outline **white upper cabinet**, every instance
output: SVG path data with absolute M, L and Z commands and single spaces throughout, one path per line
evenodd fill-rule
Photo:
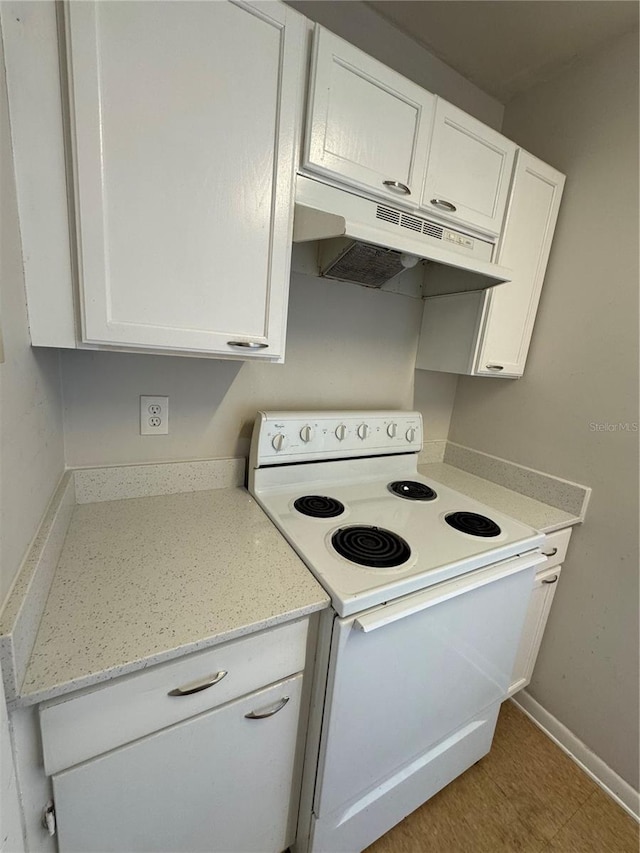
M 552 242 L 565 180 L 561 173 L 521 149 L 518 152 L 503 232 L 498 245 L 496 262 L 513 269 L 512 281 L 486 290 L 428 298 L 425 302 L 421 334 L 416 363 L 418 368 L 465 374 L 515 378 L 523 374 Z
M 424 210 L 493 235 L 500 234 L 510 184 L 516 145 L 500 134 L 446 101 L 438 97 L 426 176 L 422 192 L 421 205 Z
M 318 25 L 315 34 L 303 161 L 305 169 L 337 181 L 413 207 L 417 206 L 427 158 L 435 98 L 428 92 Z
M 66 7 L 73 150 L 77 208 L 83 338 L 88 343 L 235 354 L 252 349 L 273 359 L 283 355 L 290 258 L 292 181 L 303 21 L 281 4 L 142 2 L 69 3 Z
M 33 344 L 283 360 L 290 265 L 295 170 L 299 152 L 307 31 L 304 17 L 280 2 L 201 2 L 134 0 L 125 3 L 103 1 L 64 4 L 65 47 L 57 42 L 54 3 L 23 4 L 19 14 L 3 15 L 14 141 L 21 220 L 27 244 L 44 255 L 52 240 L 32 209 L 47 210 L 56 222 L 67 221 L 67 199 L 61 196 L 62 179 L 52 189 L 29 175 L 27 151 L 39 170 L 65 172 L 61 154 L 63 133 L 70 138 L 68 170 L 75 218 L 68 226 L 77 255 L 73 277 L 59 265 L 47 275 L 26 276 Z M 53 119 L 55 111 L 68 114 L 68 127 Z M 58 50 L 69 82 L 58 77 Z M 25 96 L 25 73 L 32 91 Z
M 477 357 L 476 370 L 479 375 L 502 373 L 508 376 L 519 376 L 523 374 L 558 214 L 565 178 L 561 173 L 524 151 L 519 150 L 513 188 L 507 214 L 503 235 L 498 245 L 497 262 L 514 269 L 513 280 L 507 285 L 493 288 L 488 291 L 481 345 Z
M 335 183 L 346 184 L 369 194 L 393 200 L 404 207 L 420 207 L 436 218 L 463 224 L 469 228 L 496 237 L 500 232 L 509 186 L 516 146 L 491 128 L 429 92 L 321 27 L 316 25 L 302 168 Z

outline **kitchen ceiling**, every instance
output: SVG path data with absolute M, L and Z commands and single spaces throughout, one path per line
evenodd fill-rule
M 635 0 L 371 0 L 368 5 L 479 87 L 504 103 L 540 82 L 550 79 L 577 59 L 605 42 L 638 26 L 639 6 Z

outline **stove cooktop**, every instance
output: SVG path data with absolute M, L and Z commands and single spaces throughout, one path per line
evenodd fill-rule
M 380 458 L 365 461 L 360 479 L 353 482 L 314 482 L 312 493 L 308 483 L 277 485 L 255 492 L 256 497 L 280 530 L 331 595 L 334 607 L 340 615 L 346 615 L 533 549 L 544 543 L 542 534 L 413 470 L 410 477 L 437 495 L 429 500 L 402 500 L 388 490 L 393 479 L 383 469 L 376 478 L 374 469 L 388 468 L 391 474 L 413 460 Z M 334 509 L 337 514 L 308 515 L 299 509 L 307 504 Z M 396 536 L 405 546 L 392 549 L 389 543 L 380 540 Z M 344 540 L 356 544 L 356 556 L 343 547 Z M 319 474 L 320 463 L 304 473 Z M 394 559 L 385 559 L 388 551 L 395 554 Z M 367 549 L 375 558 L 366 560 Z M 374 559 L 382 554 L 382 562 Z
M 432 479 L 417 473 L 417 452 L 413 451 L 339 459 L 323 459 L 317 455 L 305 464 L 272 464 L 273 452 L 269 450 L 268 465 L 256 465 L 250 475 L 250 491 L 331 596 L 335 611 L 343 617 L 534 549 L 543 544 L 544 535 Z M 287 422 L 280 412 L 277 428 L 286 434 Z M 296 445 L 292 450 L 297 462 L 305 449 Z M 381 423 L 386 433 L 380 441 L 389 442 L 387 421 Z M 350 426 L 344 413 L 335 419 Z

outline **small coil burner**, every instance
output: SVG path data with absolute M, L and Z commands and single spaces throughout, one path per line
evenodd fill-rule
M 471 512 L 455 512 L 445 516 L 445 521 L 453 528 L 464 533 L 481 537 L 493 537 L 497 536 L 501 533 L 501 529 L 496 523 L 486 516 Z
M 437 497 L 437 493 L 430 487 L 420 482 L 414 481 L 406 481 L 395 481 L 387 485 L 388 490 L 394 494 L 402 498 L 415 501 L 429 501 L 433 500 Z
M 412 552 L 407 542 L 396 534 L 388 530 L 373 526 L 354 526 L 338 529 L 331 538 L 332 545 L 339 554 L 352 562 L 371 568 L 391 568 L 404 564 L 409 558 Z
M 345 509 L 344 505 L 336 499 L 327 496 L 311 495 L 307 495 L 295 500 L 294 507 L 297 511 L 305 515 L 317 518 L 330 518 L 338 516 L 344 513 Z

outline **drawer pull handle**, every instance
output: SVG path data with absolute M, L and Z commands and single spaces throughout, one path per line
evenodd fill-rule
M 398 191 L 403 194 L 408 195 L 412 194 L 409 187 L 401 182 L 389 180 L 383 181 L 383 185 L 394 191 Z
M 547 551 L 543 551 L 542 554 L 547 557 L 551 557 L 556 555 L 558 551 L 558 547 L 553 547 L 550 551 L 546 552 Z
M 289 701 L 289 697 L 284 697 L 273 705 L 267 707 L 266 709 L 258 711 L 252 711 L 246 714 L 245 713 L 245 718 L 254 720 L 267 718 L 274 715 L 284 708 Z
M 504 369 L 504 365 L 492 364 L 487 364 L 486 367 L 487 369 L 500 371 Z
M 228 341 L 227 343 L 229 346 L 236 347 L 252 349 L 261 349 L 268 348 L 269 345 L 267 343 L 252 341 Z
M 227 675 L 227 671 L 219 671 L 214 675 L 207 678 L 192 682 L 169 691 L 168 696 L 187 696 L 207 689 L 218 683 Z
M 457 210 L 456 206 L 446 200 L 436 199 L 435 198 L 430 200 L 430 203 L 435 206 L 448 211 L 453 212 Z
M 542 583 L 547 584 L 553 584 L 557 582 L 558 580 L 558 575 L 556 575 L 551 578 L 547 579 L 543 579 Z

